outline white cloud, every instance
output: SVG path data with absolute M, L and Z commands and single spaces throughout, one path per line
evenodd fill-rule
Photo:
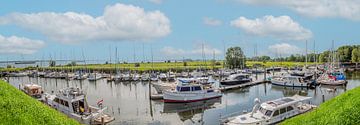
M 245 17 L 240 17 L 235 20 L 231 21 L 231 25 L 235 27 L 239 28 L 243 30 L 247 33 L 253 35 L 265 37 L 271 37 L 282 40 L 304 40 L 308 39 L 312 37 L 312 33 L 310 30 L 303 27 L 298 23 L 294 21 L 288 16 L 282 16 L 276 17 L 269 15 L 268 15 L 261 18 L 252 19 L 248 19 Z
M 148 0 L 151 2 L 156 4 L 160 4 L 164 1 L 162 0 Z
M 193 48 L 185 50 L 185 49 L 176 48 L 168 46 L 163 47 L 160 51 L 162 53 L 166 55 L 167 56 L 184 56 L 201 55 L 203 54 L 207 56 L 212 56 L 213 54 L 218 55 L 220 55 L 222 52 L 218 49 L 214 48 L 209 45 L 205 44 L 195 44 Z
M 147 12 L 142 8 L 131 5 L 119 4 L 107 6 L 104 11 L 103 15 L 96 17 L 82 13 L 68 12 L 64 13 L 44 12 L 27 14 L 21 13 L 14 13 L 6 16 L 0 17 L 0 24 L 14 24 L 44 34 L 50 38 L 57 41 L 68 43 L 87 41 L 123 41 L 127 40 L 131 41 L 138 40 L 147 40 L 166 36 L 171 32 L 169 19 L 160 11 L 151 11 Z
M 278 43 L 280 44 L 275 44 L 268 47 L 269 51 L 277 55 L 277 54 L 286 55 L 294 54 L 298 54 L 302 52 L 302 50 L 296 46 L 288 44 L 289 43 Z
M 13 36 L 7 37 L 0 35 L 0 54 L 32 54 L 36 52 L 38 50 L 45 46 L 45 44 L 43 41 L 39 40 L 34 40 L 22 37 Z
M 353 20 L 360 20 L 360 1 L 358 0 L 238 0 L 242 2 L 255 5 L 267 5 L 280 6 L 288 8 L 302 15 L 303 15 L 311 17 L 338 17 Z
M 222 24 L 222 21 L 220 20 L 208 17 L 204 17 L 203 19 L 203 23 L 210 26 L 218 26 Z

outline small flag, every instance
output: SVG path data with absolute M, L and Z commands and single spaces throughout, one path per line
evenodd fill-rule
M 103 101 L 103 99 L 101 99 L 101 100 L 97 102 L 98 107 L 99 106 L 102 105 Z

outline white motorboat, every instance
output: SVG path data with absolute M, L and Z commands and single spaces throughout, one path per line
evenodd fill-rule
M 162 81 L 166 81 L 167 79 L 167 75 L 164 73 L 159 73 L 161 74 L 157 77 Z
M 143 73 L 141 76 L 141 81 L 146 81 L 150 80 L 150 75 L 147 73 Z
M 298 76 L 283 76 L 285 77 L 280 77 L 272 78 L 271 80 L 271 84 L 273 85 L 287 87 L 302 87 L 306 88 L 307 87 L 311 87 L 315 85 L 315 83 L 308 82 L 303 79 L 302 77 Z
M 220 81 L 220 84 L 223 85 L 234 85 L 241 84 L 245 83 L 250 82 L 252 81 L 252 77 L 251 79 L 249 74 L 233 74 Z
M 89 75 L 88 78 L 89 81 L 95 81 L 103 78 L 103 76 L 101 74 L 97 73 L 93 73 Z
M 153 81 L 158 81 L 158 77 L 157 74 L 153 73 L 150 75 L 150 80 Z
M 190 81 L 178 79 L 180 81 L 179 82 L 176 87 L 176 89 L 167 90 L 163 91 L 163 94 L 164 102 L 193 102 L 211 99 L 221 97 L 222 95 L 220 91 L 219 90 L 215 90 L 210 87 L 208 88 L 200 84 L 194 83 L 191 82 L 193 81 Z
M 228 125 L 250 125 L 269 124 L 273 124 L 278 123 L 288 118 L 304 113 L 313 109 L 317 107 L 316 106 L 311 104 L 303 103 L 311 99 L 311 97 L 299 96 L 300 95 L 295 95 L 291 97 L 285 97 L 278 99 L 270 101 L 265 102 L 260 104 L 260 100 L 259 99 L 255 99 L 255 105 L 252 110 L 253 111 L 245 114 L 232 117 L 224 118 L 226 119 L 221 120 L 221 124 Z
M 97 124 L 101 123 L 101 119 L 103 119 L 105 124 L 110 122 L 114 120 L 115 118 L 109 115 L 103 113 L 106 108 L 101 108 L 93 106 L 88 105 L 85 94 L 78 88 L 68 88 L 60 90 L 58 93 L 54 94 L 56 95 L 47 94 L 46 93 L 44 102 L 55 109 L 78 121 L 83 124 Z

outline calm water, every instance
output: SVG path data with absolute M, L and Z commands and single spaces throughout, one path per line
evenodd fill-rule
M 44 88 L 46 92 L 56 91 L 62 88 L 73 86 L 82 88 L 87 94 L 89 104 L 95 105 L 98 100 L 104 99 L 104 105 L 108 107 L 107 113 L 112 114 L 117 119 L 111 124 L 139 125 L 137 124 L 163 124 L 165 125 L 196 124 L 215 125 L 219 124 L 219 118 L 233 114 L 238 114 L 244 111 L 250 111 L 252 108 L 254 99 L 258 98 L 262 101 L 266 101 L 296 94 L 313 97 L 311 103 L 319 105 L 322 101 L 322 95 L 325 95 L 325 101 L 337 95 L 360 85 L 360 72 L 347 73 L 348 83 L 347 87 L 337 87 L 336 92 L 332 91 L 333 87 L 326 86 L 318 87 L 314 90 L 300 89 L 285 89 L 281 87 L 272 86 L 271 84 L 262 84 L 242 89 L 234 90 L 223 93 L 223 97 L 220 99 L 215 99 L 201 102 L 182 104 L 165 104 L 160 101 L 153 101 L 149 100 L 149 82 L 116 83 L 115 82 L 107 83 L 105 79 L 94 82 L 90 82 L 86 80 L 82 81 L 69 81 L 56 79 L 34 78 L 23 77 L 21 78 L 11 78 L 10 83 L 16 87 L 22 83 L 27 83 L 31 82 L 40 84 Z M 155 92 L 155 89 L 151 88 L 151 92 Z

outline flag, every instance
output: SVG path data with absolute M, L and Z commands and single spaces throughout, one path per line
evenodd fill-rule
M 97 102 L 98 107 L 100 105 L 102 105 L 103 101 L 103 99 L 101 99 L 101 100 Z

